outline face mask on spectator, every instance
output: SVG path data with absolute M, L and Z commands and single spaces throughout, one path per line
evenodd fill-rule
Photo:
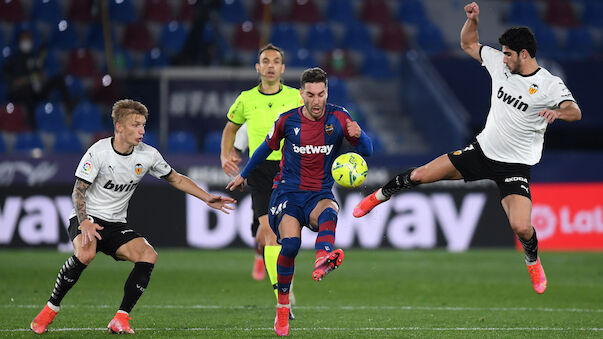
M 24 53 L 30 53 L 33 47 L 33 43 L 32 40 L 28 39 L 24 39 L 20 41 L 19 46 L 20 51 Z

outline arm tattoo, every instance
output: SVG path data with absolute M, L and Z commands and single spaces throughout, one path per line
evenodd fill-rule
M 86 206 L 85 194 L 87 189 L 90 185 L 82 180 L 77 179 L 73 189 L 72 198 L 73 203 L 74 207 L 79 223 L 86 219 L 87 219 Z

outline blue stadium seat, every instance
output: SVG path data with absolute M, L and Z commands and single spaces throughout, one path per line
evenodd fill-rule
M 162 50 L 169 55 L 173 55 L 180 52 L 186 41 L 188 34 L 186 27 L 182 23 L 175 21 L 171 21 L 163 26 L 160 35 L 159 40 L 159 44 Z
M 160 148 L 160 145 L 159 138 L 156 132 L 152 131 L 145 131 L 145 133 L 143 137 L 143 142 L 146 144 L 158 149 Z
M 244 6 L 240 0 L 224 0 L 220 9 L 220 18 L 225 22 L 237 24 L 243 23 L 243 22 L 249 20 L 245 10 Z
M 100 108 L 95 104 L 87 100 L 83 100 L 73 109 L 72 117 L 71 128 L 76 131 L 91 133 L 96 133 L 104 130 L 102 120 L 102 114 Z
M 104 39 L 103 26 L 99 23 L 93 23 L 86 26 L 88 27 L 84 41 L 84 46 L 93 50 L 98 51 L 104 51 L 105 46 Z M 117 42 L 116 37 L 115 31 L 111 27 L 111 32 L 112 40 L 114 44 Z
M 154 48 L 144 54 L 142 62 L 142 67 L 147 70 L 154 68 L 160 68 L 168 65 L 169 63 L 167 58 L 163 52 L 158 48 Z
M 0 81 L 0 103 L 2 103 L 6 102 L 7 90 L 7 89 L 6 85 L 4 81 Z M 1 62 L 0 64 L 0 69 L 1 67 Z
M 58 2 L 55 0 L 38 0 L 33 2 L 32 7 L 30 11 L 30 17 L 32 21 L 39 21 L 44 22 L 50 24 L 56 24 L 65 17 L 64 16 Z
M 204 140 L 203 149 L 204 153 L 219 154 L 221 150 L 221 144 L 222 132 L 220 131 L 210 131 L 205 135 Z
M 535 27 L 542 23 L 541 17 L 536 6 L 534 2 L 530 0 L 514 0 L 511 4 L 509 12 L 507 19 L 508 22 L 515 24 L 523 25 L 531 27 Z
M 446 52 L 448 49 L 443 36 L 439 28 L 432 24 L 426 24 L 424 25 L 420 25 L 415 39 L 426 53 L 429 55 L 438 55 Z
M 124 24 L 130 23 L 137 20 L 138 16 L 135 8 L 131 0 L 109 0 L 109 16 L 112 21 Z
M 542 24 L 534 28 L 534 34 L 537 41 L 537 56 L 540 56 L 554 58 L 558 57 L 560 54 L 560 48 L 558 40 L 556 35 L 552 28 L 548 25 Z
M 62 70 L 62 66 L 61 62 L 57 56 L 56 51 L 54 48 L 47 50 L 46 58 L 44 64 L 44 70 L 46 74 L 46 76 L 51 77 L 52 77 L 59 74 Z
M 390 66 L 389 60 L 385 54 L 385 53 L 375 48 L 371 52 L 365 53 L 362 68 L 362 73 L 367 76 L 378 79 L 388 79 L 393 77 L 393 73 Z
M 55 133 L 55 140 L 53 146 L 53 151 L 56 153 L 82 153 L 82 146 L 81 142 L 77 136 L 77 135 L 70 131 L 66 130 Z
M 595 46 L 593 37 L 589 30 L 583 27 L 579 27 L 577 28 L 573 28 L 568 30 L 566 40 L 566 47 L 565 52 L 569 58 L 588 58 L 592 56 L 595 52 Z
M 12 52 L 12 50 L 10 46 L 0 46 L 0 68 L 3 67 L 4 61 L 5 63 L 6 58 L 8 58 Z
M 65 82 L 69 93 L 72 98 L 80 98 L 86 96 L 86 92 L 83 84 L 80 78 L 76 76 L 71 75 L 67 75 L 66 77 L 65 75 Z
M 337 47 L 333 33 L 329 25 L 325 23 L 317 23 L 309 27 L 306 40 L 306 47 L 311 51 L 327 52 Z
M 30 152 L 36 149 L 44 150 L 44 146 L 43 142 L 41 138 L 37 133 L 30 132 L 18 133 L 15 140 L 14 149 L 15 152 L 24 153 Z
M 353 8 L 352 1 L 346 0 L 330 0 L 327 4 L 325 17 L 332 21 L 339 23 L 346 24 L 350 24 L 355 23 L 358 21 Z
M 75 49 L 81 47 L 80 40 L 77 33 L 74 25 L 69 21 L 65 20 L 61 20 L 58 24 L 53 25 L 53 27 L 49 41 L 49 45 L 62 50 L 70 50 Z
M 430 21 L 422 2 L 418 0 L 404 0 L 406 1 L 401 1 L 397 11 L 397 16 L 400 21 L 404 23 L 415 25 L 422 25 L 430 23 Z
M 300 48 L 296 52 L 290 53 L 285 56 L 290 59 L 286 63 L 288 67 L 306 68 L 317 67 L 319 66 L 316 60 L 308 49 Z
M 371 35 L 367 27 L 364 23 L 360 22 L 355 22 L 355 23 L 347 25 L 346 30 L 342 43 L 342 48 L 356 51 L 361 52 L 367 52 L 372 50 L 374 46 Z
M 0 134 L 0 153 L 7 153 L 7 149 L 5 144 L 4 139 L 1 133 Z
M 328 94 L 329 96 L 327 101 L 334 104 L 338 105 L 342 105 L 345 103 L 350 101 L 348 94 L 347 87 L 345 83 L 342 79 L 335 77 L 330 77 L 328 85 Z
M 131 71 L 135 67 L 133 58 L 130 52 L 117 46 L 114 47 L 113 54 L 114 70 L 120 72 L 127 72 Z M 106 59 L 102 61 L 104 62 L 103 69 L 106 72 L 108 72 L 107 62 Z
M 603 28 L 603 2 L 594 0 L 590 0 L 585 2 L 584 7 L 582 14 L 582 22 L 586 25 L 592 26 L 600 28 Z
M 286 51 L 286 52 L 293 53 L 299 49 L 299 40 L 297 32 L 295 28 L 292 24 L 286 23 L 283 22 L 272 26 L 271 31 L 270 42 Z
M 196 153 L 198 150 L 197 141 L 195 137 L 192 133 L 184 131 L 174 131 L 169 134 L 167 142 L 167 151 L 173 153 L 183 154 L 187 154 Z
M 43 131 L 50 132 L 57 132 L 65 129 L 65 118 L 64 113 L 62 109 L 58 104 L 50 102 L 40 102 L 36 107 L 34 115 L 35 121 L 38 129 Z

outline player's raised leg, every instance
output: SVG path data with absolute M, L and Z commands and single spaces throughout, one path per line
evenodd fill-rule
M 277 265 L 278 281 L 278 296 L 277 309 L 274 327 L 275 333 L 279 336 L 287 336 L 289 333 L 289 312 L 291 307 L 289 297 L 290 287 L 294 274 L 295 258 L 298 254 L 301 243 L 301 227 L 298 220 L 288 215 L 284 215 L 279 225 L 279 231 L 281 238 L 281 251 L 278 257 Z
M 315 267 L 311 277 L 316 281 L 320 281 L 329 273 L 341 265 L 344 257 L 343 250 L 340 249 L 334 250 L 336 227 L 338 217 L 337 212 L 337 206 L 331 199 L 324 199 L 319 202 L 310 215 L 310 221 L 312 225 L 317 225 L 318 233 L 315 243 L 316 256 L 315 259 Z
M 96 253 L 96 239 L 89 243 L 84 247 L 81 242 L 81 235 L 79 235 L 73 240 L 74 248 L 74 255 L 68 258 L 60 270 L 51 295 L 47 303 L 40 313 L 36 316 L 30 324 L 31 330 L 37 334 L 41 334 L 45 332 L 56 316 L 60 308 L 60 303 L 70 289 L 75 285 L 83 271 L 94 258 Z
M 395 194 L 403 190 L 412 188 L 421 184 L 433 182 L 446 179 L 447 180 L 461 179 L 463 175 L 454 167 L 447 154 L 445 154 L 418 168 L 410 168 L 397 175 L 385 185 L 362 200 L 354 209 L 353 213 L 354 217 L 361 217 L 365 215 L 378 205 L 390 199 Z
M 130 319 L 129 314 L 149 284 L 151 274 L 157 259 L 157 254 L 151 245 L 145 239 L 140 237 L 129 241 L 120 247 L 116 252 L 116 256 L 121 259 L 130 261 L 134 263 L 134 267 L 124 285 L 124 295 L 119 309 L 114 317 L 108 325 L 108 332 L 123 334 L 122 333 L 134 334 L 134 332 L 131 328 L 129 322 Z
M 538 242 L 536 232 L 531 223 L 531 208 L 532 204 L 530 199 L 524 196 L 516 194 L 512 194 L 503 198 L 501 202 L 509 220 L 510 225 L 517 236 L 524 250 L 526 265 L 528 269 L 533 287 L 536 293 L 540 294 L 544 293 L 547 287 L 548 283 L 545 273 L 542 267 L 538 253 Z

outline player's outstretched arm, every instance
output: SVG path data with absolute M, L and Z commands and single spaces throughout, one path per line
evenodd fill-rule
M 476 2 L 472 2 L 464 7 L 465 12 L 467 16 L 467 20 L 463 26 L 460 34 L 461 46 L 462 49 L 473 58 L 481 62 L 480 51 L 481 44 L 479 42 L 478 32 L 477 30 L 479 18 L 479 7 Z
M 358 123 L 349 119 L 346 119 L 346 128 L 348 133 L 351 137 L 358 138 L 358 144 L 354 147 L 357 152 L 362 155 L 367 156 L 372 155 L 373 151 L 373 147 L 371 139 L 363 132 Z
M 545 109 L 541 111 L 538 115 L 545 118 L 549 124 L 553 123 L 557 119 L 559 119 L 570 122 L 581 120 L 581 111 L 579 107 L 576 102 L 570 101 L 566 101 L 560 104 L 560 108 L 553 110 Z
M 173 170 L 165 179 L 174 187 L 184 192 L 194 196 L 205 202 L 208 206 L 221 211 L 227 214 L 229 214 L 228 210 L 234 210 L 234 207 L 228 205 L 236 203 L 236 200 L 229 197 L 225 197 L 211 194 L 207 192 L 200 187 L 189 178 Z

